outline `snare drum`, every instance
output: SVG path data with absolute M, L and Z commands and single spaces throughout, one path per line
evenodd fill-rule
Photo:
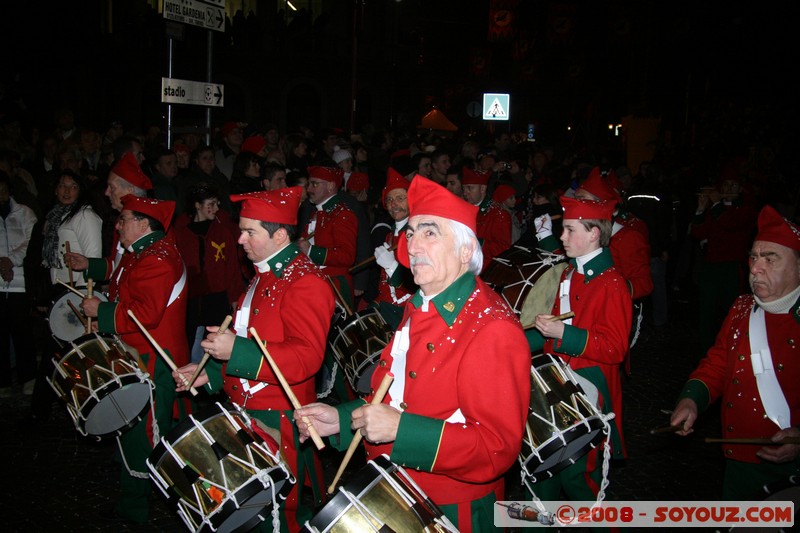
M 271 512 L 276 511 L 296 481 L 280 457 L 278 444 L 266 433 L 253 431 L 253 419 L 237 405 L 216 403 L 201 413 L 191 415 L 170 431 L 155 448 L 146 462 L 152 479 L 171 503 L 176 504 L 178 515 L 192 532 L 216 532 L 247 531 L 269 517 Z
M 79 309 L 83 299 L 76 294 L 64 288 L 64 292 L 60 296 L 56 298 L 48 313 L 48 322 L 52 335 L 61 341 L 68 343 L 86 335 L 86 328 L 74 311 L 70 307 L 68 302 L 71 302 L 75 307 Z M 102 302 L 107 302 L 107 298 L 101 292 L 97 292 L 93 294 Z
M 387 456 L 383 455 L 372 460 L 356 474 L 352 481 L 339 489 L 337 493 L 312 520 L 306 523 L 301 531 L 316 533 L 343 532 L 390 531 L 400 533 L 441 532 L 457 532 L 455 527 L 407 474 L 403 469 L 390 461 Z
M 353 315 L 341 321 L 333 326 L 330 339 L 330 346 L 338 362 L 343 368 L 346 376 L 351 386 L 356 393 L 364 395 L 371 393 L 370 385 L 373 372 L 383 350 L 392 339 L 393 331 L 376 309 L 368 308 Z
M 491 287 L 500 294 L 509 306 L 520 318 L 523 324 L 533 323 L 536 314 L 546 314 L 550 312 L 556 296 L 561 273 L 566 266 L 563 255 L 553 254 L 540 250 L 532 250 L 519 246 L 514 246 L 492 259 L 481 277 Z
M 558 359 L 550 355 L 534 356 L 531 371 L 531 395 L 530 406 L 519 460 L 524 474 L 533 483 L 546 479 L 572 464 L 603 440 L 608 430 L 608 421 L 590 401 L 570 369 Z
M 68 344 L 66 353 L 58 361 L 54 360 L 55 369 L 48 381 L 59 397 L 66 402 L 68 411 L 80 434 L 93 436 L 99 439 L 119 435 L 130 429 L 142 419 L 150 404 L 151 391 L 154 387 L 147 372 L 139 367 L 137 360 L 117 337 L 93 333 Z

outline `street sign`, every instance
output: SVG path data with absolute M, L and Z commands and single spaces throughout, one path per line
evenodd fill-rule
M 224 86 L 220 84 L 166 78 L 162 78 L 162 90 L 161 103 L 172 103 L 198 105 L 217 107 L 224 107 Z
M 483 120 L 509 121 L 509 114 L 510 98 L 509 94 L 484 93 L 483 98 Z
M 471 101 L 467 106 L 467 115 L 472 118 L 477 118 L 481 116 L 482 112 L 482 108 L 480 103 L 476 101 Z
M 207 29 L 221 32 L 225 32 L 225 0 L 163 0 L 163 17 L 166 19 L 196 26 Z

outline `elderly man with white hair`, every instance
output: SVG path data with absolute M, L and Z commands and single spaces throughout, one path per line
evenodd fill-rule
M 364 405 L 371 397 L 332 407 L 318 402 L 296 410 L 295 419 L 302 434 L 308 436 L 307 416 L 322 436 L 339 435 L 333 444 L 345 449 L 358 431 L 365 437 L 367 459 L 386 453 L 392 461 L 407 468 L 409 475 L 461 531 L 493 529 L 493 503 L 504 496 L 503 474 L 512 466 L 520 450 L 530 396 L 530 352 L 517 317 L 478 276 L 484 260 L 475 233 L 477 208 L 426 178 L 415 177 L 408 191 L 409 219 L 404 238 L 398 242 L 397 260 L 410 268 L 420 289 L 407 304 L 400 328 L 383 352 L 372 378 L 373 391 L 389 371 L 395 378 L 382 404 Z

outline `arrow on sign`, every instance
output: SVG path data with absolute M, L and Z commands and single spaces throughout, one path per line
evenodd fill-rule
M 216 87 L 216 91 L 213 95 L 217 98 L 216 103 L 218 104 L 221 102 L 223 95 L 222 89 L 218 84 Z
M 218 22 L 217 27 L 217 28 L 221 28 L 224 22 L 224 18 L 222 15 L 222 11 L 217 11 L 216 17 Z

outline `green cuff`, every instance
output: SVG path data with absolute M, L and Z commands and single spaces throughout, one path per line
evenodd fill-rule
M 316 264 L 319 265 L 324 265 L 327 255 L 327 249 L 319 246 L 312 245 L 309 251 L 308 257 Z
M 340 430 L 337 438 L 332 437 L 329 439 L 332 446 L 340 451 L 346 451 L 354 437 L 355 433 L 351 428 L 352 412 L 356 409 L 366 404 L 366 400 L 358 399 L 335 406 L 338 413 Z
M 403 281 L 403 271 L 404 267 L 398 264 L 391 276 L 387 278 L 387 283 L 391 286 L 396 288 L 402 285 Z
M 261 351 L 254 339 L 237 336 L 234 341 L 233 347 L 230 359 L 227 365 L 226 374 L 229 375 L 252 380 L 257 380 L 262 365 L 265 360 Z
M 108 279 L 110 272 L 108 271 L 109 265 L 108 261 L 104 258 L 88 258 L 89 266 L 83 273 L 84 280 L 92 279 L 98 282 Z
M 555 341 L 554 348 L 558 352 L 573 356 L 579 356 L 583 354 L 586 348 L 588 341 L 588 331 L 565 323 L 564 332 L 561 341 Z
M 537 330 L 535 328 L 531 328 L 524 331 L 525 336 L 528 342 L 531 352 L 537 352 L 541 350 L 544 346 L 545 340 L 544 336 Z
M 432 471 L 438 454 L 445 424 L 444 420 L 437 419 L 414 414 L 402 413 L 396 439 L 392 449 L 391 457 L 392 461 L 406 467 L 416 468 L 423 471 Z
M 116 302 L 100 302 L 98 307 L 97 314 L 98 333 L 116 333 L 117 331 L 115 321 L 115 314 L 118 303 Z
M 710 402 L 710 394 L 708 388 L 705 383 L 697 379 L 689 379 L 686 383 L 678 399 L 688 398 L 694 401 L 698 408 L 698 412 L 702 412 L 706 410 Z
M 560 248 L 560 243 L 558 239 L 553 235 L 549 235 L 538 242 L 538 248 L 542 249 L 549 252 L 554 252 Z
M 209 394 L 214 394 L 223 389 L 224 381 L 222 373 L 222 362 L 213 358 L 209 358 L 204 368 L 208 377 L 209 381 L 204 387 Z

